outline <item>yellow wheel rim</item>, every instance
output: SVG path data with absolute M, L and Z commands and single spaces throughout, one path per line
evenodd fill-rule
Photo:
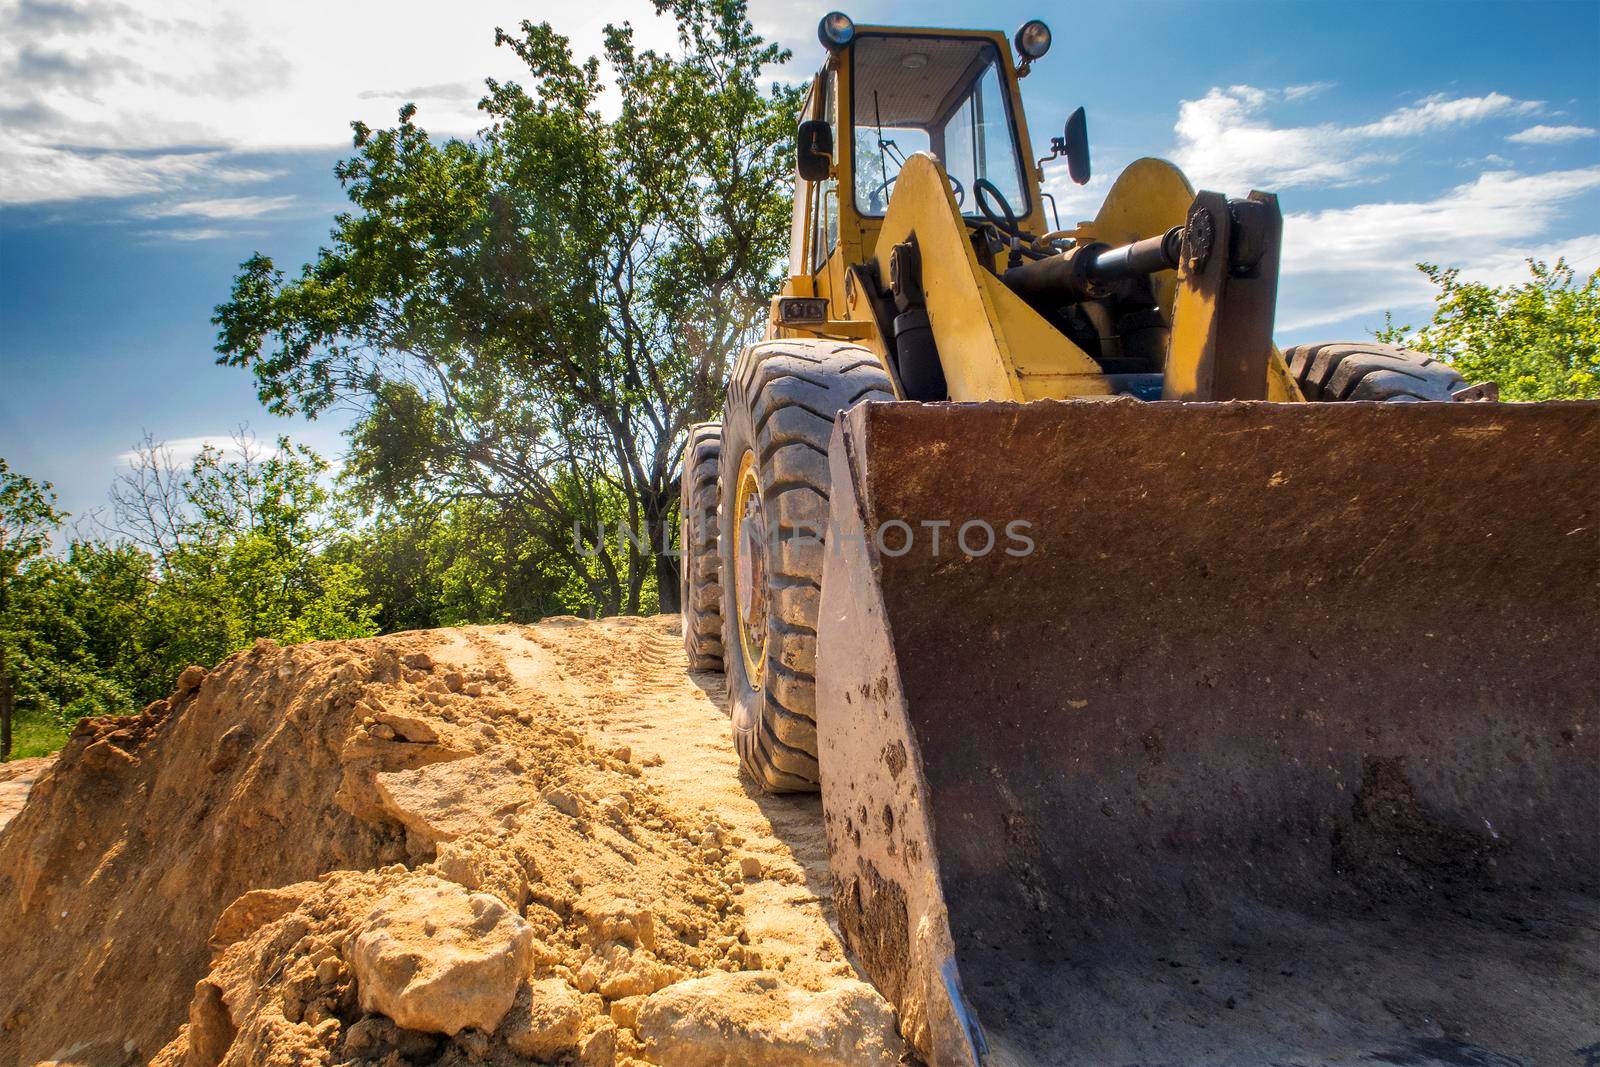
M 734 538 L 733 548 L 735 612 L 746 676 L 752 689 L 760 690 L 763 686 L 769 636 L 767 622 L 768 589 L 765 574 L 766 526 L 753 452 L 746 451 L 740 461 L 734 499 Z

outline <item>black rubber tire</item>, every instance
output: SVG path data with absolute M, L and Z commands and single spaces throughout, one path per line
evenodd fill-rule
M 1292 347 L 1283 353 L 1290 371 L 1308 401 L 1319 402 L 1364 401 L 1397 402 L 1450 401 L 1454 392 L 1468 387 L 1466 382 L 1450 365 L 1427 353 L 1369 342 L 1325 342 Z
M 682 631 L 689 670 L 723 670 L 720 568 L 718 549 L 718 475 L 722 443 L 720 422 L 705 422 L 692 425 L 684 452 L 680 489 L 680 563 Z
M 857 345 L 834 341 L 782 340 L 756 343 L 741 354 L 730 381 L 724 418 L 719 539 L 723 584 L 723 650 L 736 747 L 746 771 L 768 792 L 816 791 L 819 779 L 816 755 L 815 698 L 816 627 L 829 499 L 828 446 L 837 413 L 861 401 L 894 399 L 890 379 L 873 353 Z M 735 503 L 740 463 L 746 453 L 753 454 L 763 513 L 777 531 L 769 534 L 764 559 L 767 588 L 767 651 L 762 689 L 751 686 L 740 645 L 733 561 Z

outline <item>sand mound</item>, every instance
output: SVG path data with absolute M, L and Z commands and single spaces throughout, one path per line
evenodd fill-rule
M 34 782 L 54 763 L 55 756 L 40 757 L 14 760 L 0 765 L 0 830 L 4 827 L 23 806 Z
M 130 719 L 85 722 L 0 838 L 0 906 L 12 920 L 0 942 L 0 1062 L 141 1063 L 642 1063 L 895 1064 L 903 1053 L 888 1006 L 856 977 L 829 925 L 816 800 L 777 801 L 752 794 L 736 777 L 722 712 L 685 674 L 669 620 L 560 621 L 536 627 L 478 628 L 285 648 L 264 642 L 207 673 L 191 667 L 172 696 Z

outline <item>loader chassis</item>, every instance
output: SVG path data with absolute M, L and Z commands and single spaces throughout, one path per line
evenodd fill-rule
M 840 926 L 856 960 L 899 1012 L 904 1035 L 930 1064 L 1547 1063 L 1600 1047 L 1593 997 L 1600 988 L 1600 708 L 1592 668 L 1600 609 L 1590 581 L 1600 564 L 1595 481 L 1600 405 L 1470 403 L 1495 395 L 1426 354 L 1355 341 L 1275 348 L 1272 338 L 1282 220 L 1274 195 L 1197 192 L 1170 162 L 1140 158 L 1117 176 L 1092 220 L 1047 220 L 1042 167 L 1033 162 L 1018 81 L 1049 46 L 1040 22 L 1018 31 L 1019 64 L 999 32 L 859 27 L 833 12 L 819 31 L 830 52 L 801 113 L 789 275 L 772 304 L 765 337 L 736 361 L 722 423 L 695 426 L 685 464 L 686 506 L 711 530 L 685 536 L 685 641 L 692 667 L 722 664 L 742 767 L 766 791 L 821 790 Z M 883 529 L 959 528 L 970 520 L 1028 532 L 1028 552 L 885 547 Z M 1054 143 L 1076 179 L 1088 179 L 1082 115 Z

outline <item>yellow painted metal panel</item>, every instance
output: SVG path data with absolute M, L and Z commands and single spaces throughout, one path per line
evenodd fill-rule
M 1177 167 L 1162 158 L 1144 157 L 1126 167 L 1113 184 L 1091 227 L 1095 239 L 1113 245 L 1121 245 L 1160 234 L 1175 226 L 1183 225 L 1195 195 L 1193 187 Z M 1176 272 L 1166 271 L 1151 277 L 1156 298 L 1164 314 L 1171 320 L 1177 280 Z
M 889 280 L 889 250 L 915 233 L 917 238 L 929 316 L 952 400 L 1024 399 L 988 290 L 978 283 L 979 266 L 943 170 L 930 154 L 914 153 L 902 168 L 882 228 L 876 256 L 880 277 Z
M 1163 399 L 1198 399 L 1209 390 L 1209 381 L 1203 389 L 1200 374 L 1203 359 L 1214 346 L 1217 307 L 1215 290 L 1186 285 L 1177 295 L 1168 354 L 1164 369 Z
M 1304 402 L 1305 397 L 1289 370 L 1285 359 L 1279 349 L 1274 345 L 1268 364 L 1267 400 L 1274 402 Z
M 1059 378 L 1077 379 L 1087 376 L 1102 378 L 1100 367 L 1090 356 L 1063 335 L 1018 297 L 999 278 L 982 270 L 977 277 L 987 293 L 1016 372 L 1023 377 L 1044 375 Z M 1085 394 L 1074 385 L 1074 391 L 1062 393 L 1047 391 L 1039 395 L 1061 397 Z M 1103 393 L 1110 389 L 1103 382 L 1089 393 Z
M 1059 374 L 1026 374 L 1019 376 L 1024 399 L 1028 401 L 1050 399 L 1089 399 L 1112 396 L 1110 381 L 1099 372 L 1087 375 Z

